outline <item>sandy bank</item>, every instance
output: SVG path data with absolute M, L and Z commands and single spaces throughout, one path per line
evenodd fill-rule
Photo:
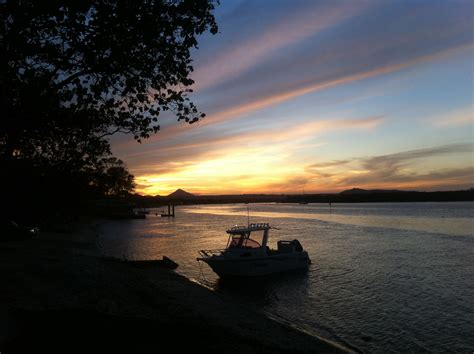
M 102 260 L 95 246 L 97 228 L 93 224 L 81 225 L 77 231 L 67 234 L 42 233 L 35 239 L 18 242 L 0 243 L 0 277 L 4 288 L 0 293 L 0 350 L 1 354 L 20 352 L 88 352 L 94 351 L 129 352 L 165 352 L 186 350 L 228 353 L 279 353 L 346 352 L 343 348 L 326 341 L 303 333 L 265 317 L 202 287 L 171 271 L 163 269 L 137 269 L 123 264 Z

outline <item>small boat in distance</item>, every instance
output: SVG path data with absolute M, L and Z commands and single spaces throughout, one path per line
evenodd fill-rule
M 301 196 L 301 198 L 299 202 L 299 204 L 308 204 L 308 200 L 307 202 L 304 189 L 303 187 L 303 192 Z
M 235 226 L 226 231 L 229 235 L 227 246 L 225 249 L 215 250 L 200 250 L 197 260 L 207 263 L 217 275 L 222 278 L 227 277 L 245 277 L 262 276 L 294 270 L 301 269 L 307 269 L 311 262 L 307 253 L 303 248 L 298 240 L 286 241 L 277 241 L 277 250 L 271 249 L 267 246 L 269 235 L 269 231 L 272 227 L 267 223 L 253 223 L 246 226 Z M 260 233 L 261 237 L 261 244 L 250 236 Z

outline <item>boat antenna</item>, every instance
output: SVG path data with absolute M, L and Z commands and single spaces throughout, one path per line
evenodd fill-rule
M 250 222 L 249 211 L 249 205 L 247 202 L 247 210 L 248 222 L 248 226 L 250 226 Z

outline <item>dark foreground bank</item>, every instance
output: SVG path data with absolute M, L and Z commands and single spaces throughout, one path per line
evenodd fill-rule
M 111 262 L 100 258 L 95 246 L 96 226 L 85 225 L 71 233 L 44 233 L 33 239 L 0 243 L 0 277 L 3 281 L 0 296 L 0 353 L 82 353 L 95 352 L 152 353 L 186 351 L 199 351 L 227 353 L 284 353 L 347 352 L 344 348 L 320 338 L 313 337 L 277 322 L 196 284 L 173 272 L 165 269 L 138 269 L 119 262 Z

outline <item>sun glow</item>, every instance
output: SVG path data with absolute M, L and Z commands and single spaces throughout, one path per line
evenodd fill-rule
M 171 193 L 179 186 L 194 193 L 216 194 L 249 193 L 261 193 L 264 186 L 283 182 L 295 173 L 302 172 L 300 166 L 288 164 L 286 153 L 278 152 L 279 148 L 248 148 L 237 151 L 230 151 L 223 156 L 207 160 L 198 161 L 175 172 L 157 175 L 151 174 L 137 177 L 138 192 L 150 195 Z
M 474 174 L 474 168 L 454 168 L 436 169 L 437 162 L 442 160 L 442 154 L 466 153 L 469 144 L 447 146 L 365 158 L 356 158 L 350 161 L 324 161 L 309 165 L 304 159 L 299 160 L 297 154 L 285 144 L 278 145 L 236 149 L 231 148 L 221 151 L 221 155 L 179 165 L 176 169 L 163 173 L 149 173 L 137 177 L 138 193 L 149 195 L 166 195 L 181 187 L 194 194 L 234 194 L 257 193 L 303 193 L 315 193 L 336 192 L 356 186 L 361 188 L 406 189 L 431 189 L 441 186 L 451 187 L 462 184 L 467 177 Z M 424 159 L 423 163 L 418 163 L 420 158 Z

